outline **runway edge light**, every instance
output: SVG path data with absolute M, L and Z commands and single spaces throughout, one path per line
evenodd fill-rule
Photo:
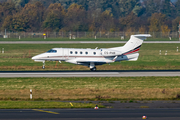
M 147 119 L 147 116 L 142 116 L 142 119 Z
M 32 99 L 32 89 L 30 89 L 30 99 Z
M 97 104 L 95 108 L 94 106 L 94 109 L 99 109 Z

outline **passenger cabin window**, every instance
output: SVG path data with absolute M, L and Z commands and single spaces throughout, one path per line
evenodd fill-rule
M 56 50 L 50 49 L 52 50 L 47 51 L 47 53 L 57 53 L 57 50 Z
M 93 52 L 94 55 L 96 55 L 96 52 Z
M 79 53 L 82 54 L 82 52 Z
M 70 50 L 70 54 L 73 54 L 72 50 L 71 52 Z
M 88 52 L 84 52 L 87 54 L 88 54 Z
M 75 51 L 75 55 L 76 54 L 79 52 Z

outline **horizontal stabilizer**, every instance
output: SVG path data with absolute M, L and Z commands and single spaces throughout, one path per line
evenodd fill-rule
M 138 38 L 144 38 L 151 37 L 151 35 L 149 34 L 140 34 L 136 35 L 130 35 Z
M 128 61 L 137 61 L 139 56 L 139 53 L 135 53 L 133 54 L 129 54 L 127 55 Z
M 138 56 L 137 58 L 130 59 L 127 61 L 137 61 L 138 60 Z

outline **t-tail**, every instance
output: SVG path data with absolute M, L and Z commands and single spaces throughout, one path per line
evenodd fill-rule
M 124 46 L 120 47 L 112 48 L 115 50 L 121 51 L 123 56 L 126 56 L 127 60 L 132 61 L 136 61 L 138 59 L 139 55 L 138 51 L 139 51 L 141 46 L 143 42 L 147 37 L 151 37 L 151 35 L 149 34 L 140 34 L 136 35 L 131 35 L 130 39 L 129 40 Z
M 139 55 L 138 51 L 139 51 L 141 46 L 143 42 L 147 37 L 151 37 L 151 35 L 149 34 L 140 34 L 136 35 L 131 35 L 130 40 L 122 47 L 122 51 L 123 55 L 126 55 L 127 56 L 129 61 L 136 61 L 138 59 Z
M 124 55 L 135 52 L 139 51 L 140 48 L 143 42 L 147 37 L 151 37 L 151 35 L 149 34 L 141 34 L 137 35 L 131 35 L 130 40 L 122 47 L 123 53 Z

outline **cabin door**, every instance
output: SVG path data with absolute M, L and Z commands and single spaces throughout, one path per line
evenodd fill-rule
M 63 59 L 64 57 L 64 49 L 61 48 L 59 53 L 60 59 Z
M 69 49 L 64 49 L 64 56 L 65 60 L 69 58 Z

